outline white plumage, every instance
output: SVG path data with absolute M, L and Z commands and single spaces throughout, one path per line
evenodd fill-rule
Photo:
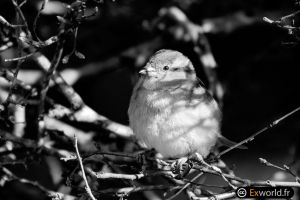
M 132 95 L 128 112 L 129 116 L 130 125 L 138 140 L 145 144 L 149 148 L 154 148 L 165 157 L 169 157 L 176 158 L 190 155 L 197 152 L 204 157 L 208 155 L 219 139 L 223 138 L 220 133 L 220 124 L 221 114 L 216 102 L 205 89 L 200 84 L 197 78 L 192 64 L 189 59 L 179 52 L 171 50 L 160 50 L 153 55 L 143 70 L 140 71 L 141 76 L 135 86 Z

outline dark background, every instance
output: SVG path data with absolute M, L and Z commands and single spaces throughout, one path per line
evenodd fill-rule
M 85 61 L 71 56 L 70 63 L 58 66 L 60 71 L 66 68 L 78 68 L 88 64 L 105 60 L 113 56 L 119 56 L 123 50 L 155 37 L 162 33 L 146 31 L 143 27 L 143 21 L 153 19 L 161 7 L 171 5 L 179 5 L 193 22 L 201 24 L 204 19 L 230 15 L 238 11 L 243 12 L 248 16 L 257 19 L 254 23 L 236 29 L 229 33 L 207 34 L 214 55 L 219 65 L 217 72 L 222 83 L 226 89 L 224 98 L 222 134 L 234 141 L 240 141 L 266 125 L 300 105 L 300 80 L 299 76 L 300 70 L 299 44 L 295 43 L 293 37 L 288 35 L 286 31 L 261 21 L 263 16 L 277 19 L 300 8 L 291 0 L 208 0 L 166 1 L 158 0 L 154 1 L 138 0 L 118 0 L 114 2 L 105 1 L 101 8 L 98 16 L 80 25 L 78 40 L 78 50 L 86 56 Z M 224 156 L 224 160 L 231 166 L 235 166 L 237 175 L 247 178 L 256 179 L 269 179 L 276 178 L 275 170 L 265 167 L 259 163 L 258 158 L 262 157 L 279 165 L 286 164 L 292 161 L 295 149 L 300 140 L 299 136 L 300 126 L 300 113 L 296 113 L 281 124 L 259 136 L 253 141 L 248 144 L 248 150 L 235 150 Z M 111 119 L 124 124 L 128 124 L 127 110 L 133 85 L 131 75 L 133 71 L 129 61 L 123 63 L 119 70 L 109 73 L 102 73 L 80 79 L 75 85 L 75 89 L 83 98 L 87 105 Z M 54 15 L 41 15 L 38 28 L 40 36 L 45 39 L 56 33 L 57 23 Z M 30 174 L 48 187 L 52 187 L 46 175 L 39 175 L 38 170 L 47 171 L 46 163 L 43 169 L 33 164 L 28 170 L 20 169 L 20 174 Z M 164 48 L 173 48 L 182 52 L 192 59 L 195 66 L 201 68 L 199 63 L 187 45 L 177 42 L 162 47 Z M 0 14 L 10 20 L 14 19 L 14 10 L 10 1 L 6 0 L 0 2 Z M 37 12 L 36 5 L 37 1 L 29 1 L 22 9 L 31 24 Z M 23 69 L 36 69 L 33 63 L 29 61 L 23 65 Z M 54 48 L 50 47 L 42 50 L 47 56 L 52 56 Z M 206 83 L 205 77 L 200 68 L 198 76 L 203 78 Z M 25 199 L 24 195 L 14 199 Z M 10 67 L 2 61 L 2 66 Z M 28 191 L 18 191 L 18 193 L 28 193 Z M 285 181 L 291 177 L 284 177 Z M 50 93 L 55 97 L 55 92 Z

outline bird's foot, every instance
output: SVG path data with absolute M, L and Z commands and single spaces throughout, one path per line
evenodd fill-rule
M 192 157 L 191 159 L 193 159 L 202 165 L 208 168 L 208 169 L 213 171 L 219 174 L 224 180 L 225 181 L 227 182 L 230 187 L 235 188 L 237 187 L 231 183 L 230 180 L 227 179 L 222 171 L 218 166 L 212 165 L 207 163 L 199 153 L 195 153 Z
M 176 174 L 178 175 L 174 177 L 177 179 L 180 179 L 187 175 L 191 169 L 192 167 L 191 168 L 191 163 L 189 161 L 188 157 L 183 157 L 176 160 L 176 161 L 172 163 L 171 168 L 172 166 L 172 170 L 174 174 Z
M 153 149 L 147 149 L 142 151 L 137 154 L 137 160 L 139 164 L 142 168 L 143 171 L 149 169 L 157 168 L 156 164 L 155 166 L 156 156 L 156 151 Z
M 194 160 L 200 164 L 201 165 L 218 173 L 222 173 L 221 169 L 216 166 L 212 165 L 208 163 L 204 160 L 203 156 L 198 153 L 194 153 L 196 154 L 191 155 L 190 159 L 193 160 Z

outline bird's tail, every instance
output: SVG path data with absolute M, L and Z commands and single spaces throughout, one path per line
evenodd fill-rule
M 230 147 L 235 145 L 237 143 L 235 142 L 234 142 L 228 139 L 223 136 L 220 136 L 218 142 L 219 144 L 217 145 L 222 146 Z M 242 145 L 236 148 L 240 149 L 247 149 L 247 147 L 243 145 Z

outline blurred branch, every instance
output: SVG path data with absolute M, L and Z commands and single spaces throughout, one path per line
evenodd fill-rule
M 165 31 L 169 31 L 172 36 L 177 40 L 181 40 L 187 42 L 193 43 L 194 52 L 198 55 L 199 60 L 202 64 L 204 71 L 209 82 L 209 89 L 212 94 L 221 102 L 224 94 L 223 88 L 221 84 L 218 79 L 216 71 L 217 63 L 214 57 L 208 40 L 205 35 L 205 30 L 204 32 L 203 26 L 191 22 L 183 11 L 176 7 L 171 7 L 167 8 L 164 8 L 159 11 L 159 17 L 155 21 L 156 26 L 158 26 L 161 30 Z M 166 26 L 167 25 L 162 26 L 164 20 L 171 20 L 176 23 L 176 26 L 171 28 Z
M 231 33 L 240 28 L 251 25 L 257 22 L 261 19 L 255 17 L 251 17 L 247 16 L 245 12 L 241 11 L 237 11 L 239 12 L 231 13 L 228 15 L 218 17 L 214 18 L 210 18 L 204 19 L 202 24 L 201 25 L 204 33 L 218 34 L 219 33 L 227 33 L 227 34 Z
M 45 78 L 44 78 L 41 91 L 40 92 L 40 99 L 39 114 L 41 118 L 44 113 L 44 104 L 47 93 L 49 88 L 50 80 L 52 77 L 58 66 L 61 61 L 61 59 L 63 51 L 63 47 L 65 42 L 64 29 L 62 29 L 63 31 L 59 34 L 61 38 L 60 38 L 57 46 L 55 55 L 54 55 L 53 59 L 49 68 L 46 72 Z
M 59 157 L 57 158 L 65 157 L 68 155 L 72 154 L 72 153 L 62 149 L 58 149 L 50 145 L 53 143 L 48 143 L 46 140 L 41 138 L 40 141 L 36 141 L 29 139 L 18 137 L 15 136 L 3 130 L 0 130 L 0 141 L 10 141 L 17 144 L 22 146 L 23 147 L 27 150 L 35 154 L 40 154 L 53 155 Z M 4 153 L 2 152 L 1 152 L 2 154 Z
M 133 135 L 132 130 L 128 127 L 112 121 L 105 117 L 97 113 L 92 109 L 86 105 L 84 105 L 78 110 L 74 112 L 67 108 L 63 106 L 59 105 L 49 111 L 49 116 L 52 118 L 57 118 L 59 119 L 65 116 L 67 116 L 71 121 L 84 122 L 90 123 L 105 129 L 121 137 L 127 138 L 131 138 Z
M 15 78 L 13 73 L 7 70 L 0 69 L 0 77 L 2 77 L 6 79 L 7 81 L 11 82 L 15 81 L 15 85 L 19 86 L 25 90 L 30 91 L 28 90 L 32 90 L 32 86 L 28 84 L 27 84 L 20 80 Z
M 148 186 L 127 187 L 123 188 L 109 189 L 99 191 L 98 193 L 103 194 L 112 193 L 117 195 L 118 196 L 126 196 L 132 193 L 144 191 L 164 190 L 174 190 L 179 189 L 183 186 L 177 186 L 159 185 L 149 185 L 151 186 L 146 185 Z
M 76 83 L 78 79 L 99 74 L 110 72 L 120 69 L 120 67 L 124 67 L 124 65 L 121 61 L 121 57 L 128 57 L 135 60 L 134 66 L 139 67 L 146 63 L 147 60 L 155 50 L 157 50 L 164 46 L 166 42 L 161 36 L 158 36 L 153 39 L 151 39 L 135 46 L 129 48 L 121 52 L 118 56 L 114 56 L 107 59 L 103 61 L 95 62 L 90 63 L 81 67 L 77 69 L 65 69 L 60 73 L 64 78 L 68 84 L 72 85 Z M 205 19 L 202 25 L 191 26 L 203 33 L 219 33 L 224 32 L 228 33 L 242 26 L 246 26 L 258 21 L 257 19 L 248 17 L 242 12 L 238 12 L 228 16 L 224 16 L 217 18 Z M 203 60 L 206 63 L 213 63 L 209 57 L 206 60 L 205 56 Z M 154 23 L 160 20 L 155 18 L 153 23 L 152 21 L 151 27 L 155 25 L 160 26 Z M 184 19 L 188 20 L 187 18 Z
M 194 196 L 190 199 L 193 200 L 208 200 L 215 199 L 220 200 L 231 199 L 235 197 L 236 197 L 236 192 L 234 191 L 232 192 L 228 192 L 214 195 L 210 197 L 198 197 Z
M 113 56 L 105 60 L 97 62 L 92 62 L 85 65 L 79 68 L 75 69 L 72 68 L 66 69 L 60 72 L 61 75 L 64 79 L 69 85 L 74 85 L 78 80 L 86 77 L 98 75 L 106 73 L 110 73 L 123 68 L 128 67 L 122 60 L 128 58 L 134 60 L 134 64 L 129 68 L 133 68 L 133 70 L 138 70 L 133 67 L 140 68 L 144 64 L 145 64 L 147 60 L 155 50 L 157 50 L 163 46 L 165 42 L 161 36 L 157 36 L 157 37 L 132 47 L 126 49 L 116 56 Z
M 11 0 L 17 12 L 17 13 L 21 19 L 25 30 L 27 36 L 28 35 L 31 39 L 31 36 L 32 38 L 31 33 L 29 29 L 27 21 L 21 9 L 22 5 L 23 5 L 27 2 L 26 0 L 24 1 L 19 5 L 18 4 L 15 0 Z
M 72 110 L 75 110 L 74 116 L 77 121 L 87 122 L 94 123 L 99 126 L 122 137 L 126 137 L 127 138 L 132 136 L 132 130 L 128 126 L 122 125 L 113 121 L 112 121 L 105 117 L 97 113 L 92 109 L 85 104 L 82 99 L 74 89 L 69 85 L 65 81 L 55 70 L 60 60 L 62 52 L 63 40 L 59 42 L 58 48 L 57 55 L 51 63 L 42 53 L 37 52 L 32 55 L 33 60 L 37 62 L 37 63 L 43 70 L 48 72 L 48 78 L 45 79 L 41 97 L 41 100 L 44 99 L 46 94 L 49 87 L 49 78 L 51 78 L 59 87 L 61 91 L 67 98 L 72 105 Z M 23 41 L 25 40 L 20 40 L 21 46 L 22 44 L 25 50 L 31 53 L 36 51 L 32 46 L 28 48 L 28 44 Z M 43 107 L 43 105 L 40 106 Z
M 8 95 L 4 103 L 4 105 L 9 105 L 11 101 L 11 99 L 13 95 L 13 90 L 15 86 L 17 81 L 17 77 L 20 69 L 20 67 L 23 61 L 19 60 L 17 63 L 17 65 L 15 70 L 13 73 L 12 84 L 10 85 Z M 12 0 L 12 2 L 14 6 L 16 11 L 17 11 L 16 18 L 17 23 L 19 23 L 21 20 L 24 25 L 25 30 L 30 34 L 30 32 L 28 28 L 27 22 L 21 10 L 19 5 L 17 4 L 15 0 Z M 17 46 L 17 51 L 19 56 L 22 56 L 23 48 L 18 41 Z M 15 27 L 16 33 L 19 34 L 21 33 L 21 27 Z
M 0 16 L 0 23 L 5 26 L 12 29 L 19 28 L 19 27 L 23 27 L 25 25 L 13 25 L 8 22 L 4 17 Z
M 1 177 L 1 181 L 8 182 L 12 181 L 16 181 L 21 183 L 30 185 L 38 189 L 44 193 L 47 196 L 53 199 L 60 200 L 72 200 L 77 198 L 71 195 L 65 194 L 62 193 L 49 190 L 37 182 L 32 181 L 27 179 L 21 178 L 12 173 L 11 171 L 4 167 L 0 167 L 1 170 L 3 174 L 5 175 Z
M 85 132 L 75 127 L 51 117 L 50 117 L 46 115 L 44 117 L 44 129 L 48 131 L 60 131 L 66 136 L 69 138 L 71 138 L 76 134 L 78 138 L 80 146 L 86 149 L 92 148 L 93 146 L 93 136 L 96 134 L 93 132 Z
M 38 12 L 34 20 L 33 25 L 33 30 L 34 36 L 39 40 L 37 41 L 41 41 L 39 37 L 37 35 L 36 31 L 38 19 L 39 19 L 40 15 L 45 7 L 45 6 L 48 2 L 48 0 L 43 0 L 42 4 L 39 10 L 38 11 Z

